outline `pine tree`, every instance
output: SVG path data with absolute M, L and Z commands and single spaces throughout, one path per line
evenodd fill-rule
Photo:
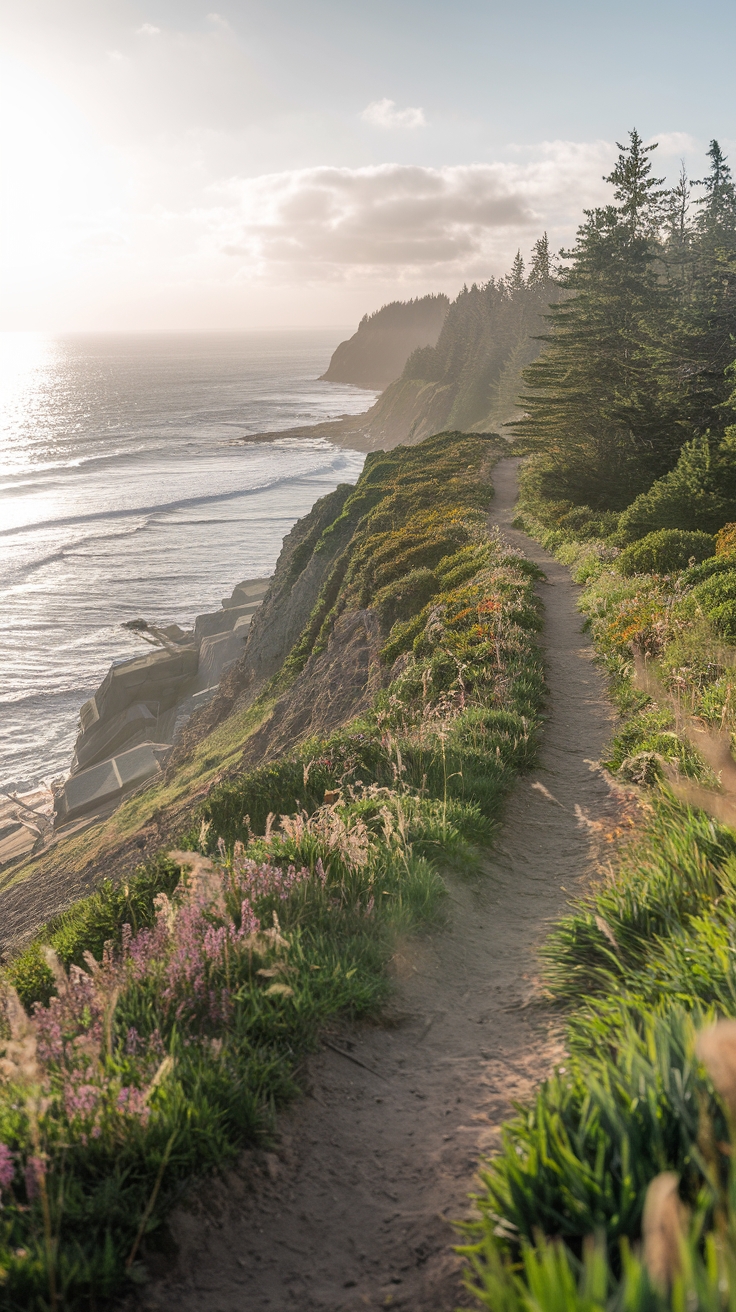
M 736 191 L 732 178 L 731 170 L 717 140 L 713 139 L 710 144 L 708 154 L 711 165 L 710 172 L 705 178 L 694 183 L 695 186 L 704 187 L 706 194 L 695 202 L 701 207 L 698 226 L 705 231 L 721 228 L 732 231 L 736 223 Z
M 682 294 L 673 329 L 672 364 L 669 371 L 671 395 L 691 435 L 722 434 L 728 419 L 722 409 L 730 391 L 725 372 L 736 353 L 736 193 L 730 168 L 717 140 L 712 140 L 709 149 L 710 171 L 706 177 L 693 184 L 704 189 L 705 194 L 695 201 L 699 211 L 694 224 L 688 228 L 687 250 L 678 252 L 687 276 L 682 279 Z
M 527 284 L 531 288 L 544 287 L 552 282 L 553 276 L 548 238 L 546 231 L 537 241 L 533 247 L 532 258 Z
M 661 204 L 667 193 L 662 185 L 666 179 L 652 177 L 650 155 L 657 148 L 655 143 L 645 147 L 637 129 L 630 131 L 628 146 L 616 143 L 621 153 L 612 172 L 602 180 L 614 185 L 614 197 L 619 203 L 620 220 L 627 227 L 631 238 L 651 236 L 658 228 Z
M 520 250 L 517 250 L 510 273 L 506 280 L 507 288 L 512 295 L 525 286 L 525 266 Z
M 691 189 L 683 161 L 681 161 L 681 168 L 677 185 L 666 194 L 663 209 L 666 235 L 669 242 L 675 247 L 683 247 L 688 244 L 690 236 L 689 217 Z
M 651 365 L 671 316 L 670 291 L 661 274 L 661 245 L 658 235 L 663 195 L 660 179 L 651 176 L 651 155 L 655 146 L 644 147 L 635 129 L 609 177 L 618 203 L 587 212 L 566 269 L 559 275 L 564 299 L 550 311 L 546 350 L 525 374 L 525 418 L 516 426 L 528 449 L 543 453 L 544 483 L 548 496 L 603 508 L 620 508 L 673 464 L 686 433 L 679 431 L 675 418 L 663 402 L 660 374 Z

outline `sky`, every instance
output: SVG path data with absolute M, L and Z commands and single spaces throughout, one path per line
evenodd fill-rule
M 610 190 L 602 181 L 631 127 L 658 144 L 657 171 L 674 182 L 683 159 L 692 178 L 703 176 L 707 143 L 716 136 L 736 164 L 736 6 L 723 0 L 617 0 L 514 0 L 206 0 L 0 0 L 0 329 L 50 331 L 181 329 L 201 331 L 351 325 L 387 301 L 442 290 L 454 296 L 463 284 L 505 273 L 518 248 L 525 257 L 545 229 L 555 250 L 571 243 L 584 208 L 604 202 Z

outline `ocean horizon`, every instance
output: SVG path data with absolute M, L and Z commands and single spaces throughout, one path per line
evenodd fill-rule
M 27 790 L 68 772 L 81 704 L 94 692 L 113 660 L 136 655 L 144 645 L 120 626 L 132 617 L 189 627 L 197 614 L 215 609 L 240 579 L 271 574 L 285 535 L 322 495 L 359 476 L 365 455 L 339 449 L 320 437 L 241 444 L 240 439 L 259 432 L 285 430 L 367 410 L 377 393 L 318 380 L 337 344 L 350 330 L 321 329 L 231 333 L 168 333 L 0 334 L 0 598 L 4 612 L 0 649 L 0 790 Z

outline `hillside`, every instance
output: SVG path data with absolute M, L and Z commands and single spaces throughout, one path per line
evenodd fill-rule
M 308 435 L 325 437 L 336 444 L 359 450 L 373 451 L 422 441 L 425 437 L 444 430 L 495 431 L 520 415 L 519 400 L 524 369 L 540 355 L 549 307 L 561 296 L 552 272 L 546 235 L 536 243 L 528 272 L 519 253 L 508 276 L 463 288 L 447 310 L 436 344 L 419 346 L 409 354 L 402 371 L 365 414 L 279 434 L 258 434 L 248 441 Z M 357 342 L 360 332 L 350 342 Z
M 394 301 L 362 319 L 355 334 L 337 347 L 321 380 L 350 384 L 363 388 L 381 391 L 400 376 L 407 359 L 415 349 L 436 344 L 449 304 L 448 296 L 432 294 L 406 302 Z
M 325 496 L 289 535 L 269 590 L 252 620 L 244 656 L 189 733 L 166 781 L 136 793 L 113 815 L 14 871 L 0 893 L 3 934 L 36 922 L 41 932 L 4 970 L 0 1096 L 0 1273 L 8 1308 L 99 1307 L 130 1280 L 144 1277 L 139 1256 L 151 1258 L 162 1217 L 188 1178 L 230 1163 L 244 1144 L 268 1143 L 274 1110 L 292 1096 L 305 1055 L 330 1017 L 375 1013 L 388 996 L 388 966 L 398 939 L 437 922 L 445 892 L 441 868 L 478 869 L 482 849 L 491 842 L 505 792 L 532 753 L 544 686 L 536 639 L 540 623 L 533 568 L 508 552 L 486 525 L 498 444 L 484 436 L 447 432 L 415 448 L 369 457 L 358 483 Z M 64 914 L 43 926 L 51 908 Z

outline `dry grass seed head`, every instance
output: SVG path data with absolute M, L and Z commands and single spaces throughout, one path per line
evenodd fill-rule
M 224 894 L 221 871 L 216 868 L 211 860 L 196 852 L 173 850 L 168 853 L 170 859 L 189 871 L 186 881 L 185 901 L 213 904 L 213 909 L 219 914 L 224 914 L 225 910 Z
M 679 1178 L 674 1172 L 664 1172 L 653 1178 L 648 1187 L 645 1202 L 642 1225 L 644 1262 L 651 1281 L 658 1288 L 665 1291 L 670 1288 L 681 1267 L 681 1248 L 685 1235 L 688 1214 L 678 1195 Z
M 696 1055 L 705 1067 L 716 1091 L 723 1102 L 732 1122 L 736 1124 L 736 1020 L 720 1020 L 714 1025 L 701 1031 L 698 1036 L 695 1047 Z

